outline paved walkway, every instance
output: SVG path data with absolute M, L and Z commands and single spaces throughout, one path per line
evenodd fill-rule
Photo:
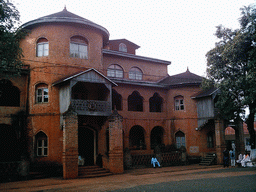
M 224 173 L 218 173 L 218 170 L 224 170 L 223 166 L 217 165 L 209 166 L 189 165 L 187 166 L 178 166 L 158 168 L 148 168 L 128 170 L 123 174 L 113 175 L 104 177 L 79 179 L 65 180 L 61 178 L 51 178 L 34 180 L 20 181 L 16 182 L 0 183 L 0 191 L 13 191 L 17 192 L 22 191 L 22 192 L 27 191 L 109 191 L 119 189 L 134 187 L 140 185 L 154 184 L 155 183 L 172 181 L 189 180 L 202 178 L 223 177 L 228 176 L 224 174 L 232 174 L 235 176 L 252 174 L 256 174 L 256 169 L 244 168 L 226 168 L 232 170 Z

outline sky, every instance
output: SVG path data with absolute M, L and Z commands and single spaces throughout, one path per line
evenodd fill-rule
M 22 24 L 40 17 L 62 11 L 65 6 L 68 11 L 87 19 L 102 26 L 108 30 L 110 34 L 110 40 L 119 39 L 126 39 L 140 46 L 135 53 L 138 55 L 172 62 L 168 67 L 168 74 L 172 75 L 185 72 L 188 68 L 190 72 L 194 73 L 201 76 L 206 76 L 206 69 L 207 63 L 205 54 L 213 48 L 218 40 L 214 35 L 217 26 L 221 24 L 228 28 L 235 29 L 239 28 L 239 24 L 238 20 L 241 16 L 240 8 L 250 5 L 256 4 L 256 0 L 135 0 L 43 0 L 10 0 L 16 7 L 20 13 L 20 19 Z

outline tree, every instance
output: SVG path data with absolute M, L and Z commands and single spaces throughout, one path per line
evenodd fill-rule
M 215 47 L 206 54 L 207 60 L 207 70 L 208 82 L 214 82 L 215 84 L 221 91 L 216 104 L 226 119 L 239 119 L 245 112 L 245 108 L 249 107 L 249 115 L 246 121 L 249 133 L 250 133 L 250 139 L 252 148 L 255 148 L 254 118 L 256 110 L 256 32 L 256 9 L 252 6 L 240 8 L 242 17 L 239 19 L 240 29 L 232 30 L 221 25 L 218 26 L 215 34 L 219 40 L 215 45 Z
M 13 4 L 8 1 L 10 0 L 0 0 L 0 71 L 3 75 L 3 73 L 11 72 L 14 74 L 20 74 L 23 64 L 21 60 L 22 56 L 22 51 L 20 47 L 19 46 L 19 41 L 23 38 L 24 38 L 27 33 L 26 31 L 22 30 L 18 27 L 20 20 L 19 12 L 18 11 Z

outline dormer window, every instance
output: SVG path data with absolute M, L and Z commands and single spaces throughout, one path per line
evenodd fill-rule
M 88 44 L 86 39 L 82 37 L 78 36 L 73 36 L 75 37 L 71 37 L 70 42 L 70 57 L 72 57 L 84 59 L 88 59 Z
M 38 38 L 37 45 L 37 54 L 36 52 L 37 57 L 39 57 L 48 56 L 49 54 L 49 44 L 47 39 L 45 38 L 40 38 L 39 40 Z
M 142 74 L 143 74 L 141 70 L 137 67 L 132 67 L 129 72 L 129 79 L 138 80 L 142 80 Z
M 127 52 L 127 47 L 124 43 L 120 43 L 119 46 L 119 51 L 126 52 Z

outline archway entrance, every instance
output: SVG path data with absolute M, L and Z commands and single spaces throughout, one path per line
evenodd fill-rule
M 161 146 L 162 143 L 163 145 L 163 128 L 158 126 L 156 127 L 154 127 L 151 132 L 150 138 L 151 142 L 151 149 L 153 149 L 157 146 Z
M 96 130 L 93 129 L 93 128 L 86 126 L 80 126 L 78 130 L 78 147 L 79 157 L 80 155 L 83 159 L 84 157 L 84 165 L 86 166 L 90 166 L 95 164 L 96 154 Z

